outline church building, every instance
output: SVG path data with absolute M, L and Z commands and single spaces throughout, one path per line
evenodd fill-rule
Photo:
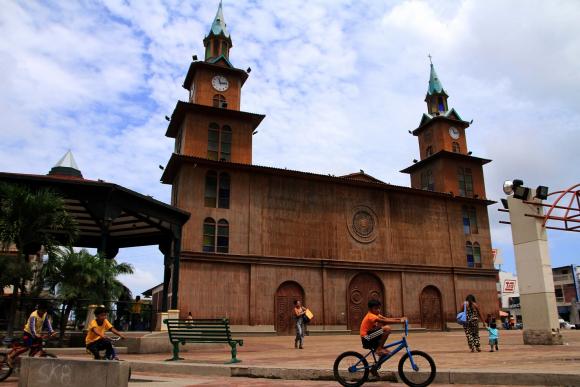
M 446 329 L 446 322 L 454 322 L 458 307 L 468 294 L 475 294 L 483 312 L 498 315 L 496 272 L 493 265 L 487 206 L 495 202 L 486 199 L 483 165 L 491 161 L 473 156 L 468 150 L 466 135 L 469 125 L 448 103 L 448 96 L 432 64 L 426 97 L 427 110 L 412 133 L 418 140 L 420 159 L 402 171 L 410 175 L 410 187 L 392 185 L 361 172 L 339 177 L 256 165 L 252 163 L 252 137 L 265 116 L 240 110 L 241 91 L 249 72 L 234 67 L 230 58 L 232 39 L 227 29 L 221 3 L 206 39 L 204 60 L 193 60 L 182 85 L 189 93 L 189 100 L 177 102 L 165 135 L 175 139 L 175 149 L 163 173 L 162 182 L 172 185 L 172 205 L 192 214 L 183 229 L 178 265 L 173 266 L 173 277 L 179 284 L 177 307 L 184 319 L 190 310 L 195 318 L 229 317 L 231 324 L 287 335 L 293 330 L 291 315 L 293 300 L 300 299 L 315 313 L 312 330 L 357 331 L 370 299 L 379 299 L 390 316 L 407 316 L 413 326 L 437 330 Z

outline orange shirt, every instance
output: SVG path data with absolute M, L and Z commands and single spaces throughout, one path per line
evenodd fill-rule
M 101 334 L 104 335 L 106 331 L 110 330 L 113 326 L 106 318 L 100 326 L 95 319 L 93 319 L 88 328 L 87 336 L 85 340 L 87 345 L 102 338 L 92 330 L 94 329 Z
M 364 318 L 361 323 L 360 332 L 360 336 L 362 337 L 367 335 L 368 331 L 376 326 L 376 323 L 381 315 L 377 315 L 372 313 L 369 311 Z

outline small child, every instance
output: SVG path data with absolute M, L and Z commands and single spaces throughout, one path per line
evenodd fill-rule
M 119 332 L 113 326 L 107 319 L 107 310 L 103 307 L 96 307 L 94 313 L 96 318 L 89 324 L 86 340 L 86 347 L 93 355 L 97 361 L 99 358 L 99 351 L 104 349 L 106 352 L 105 357 L 109 359 L 119 360 L 112 345 L 105 335 L 106 331 L 110 330 L 115 334 L 122 338 L 126 338 Z
M 496 351 L 499 351 L 498 345 L 499 339 L 499 332 L 498 330 L 495 322 L 491 322 L 487 328 L 486 328 L 488 332 L 489 336 L 489 338 L 490 352 L 494 352 L 494 346 Z

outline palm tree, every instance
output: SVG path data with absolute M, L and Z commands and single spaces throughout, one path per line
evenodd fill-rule
M 56 247 L 59 235 L 67 244 L 71 244 L 77 233 L 77 228 L 73 218 L 66 212 L 63 199 L 54 192 L 47 189 L 32 190 L 23 186 L 12 184 L 0 183 L 0 250 L 5 252 L 3 260 L 11 259 L 16 260 L 10 272 L 5 276 L 4 281 L 13 286 L 13 294 L 8 321 L 7 337 L 12 337 L 16 310 L 16 300 L 19 292 L 24 296 L 26 280 L 31 279 L 32 273 L 29 256 L 38 253 L 42 248 L 49 253 Z M 12 246 L 16 248 L 16 257 L 7 253 Z
M 73 309 L 80 309 L 85 302 L 98 304 L 117 299 L 126 289 L 116 277 L 121 274 L 133 274 L 133 267 L 128 263 L 118 263 L 113 259 L 107 259 L 99 255 L 94 255 L 83 249 L 77 252 L 70 248 L 64 249 L 56 249 L 52 252 L 43 268 L 43 275 L 47 286 L 57 294 L 58 298 L 62 299 L 60 330 L 61 334 L 60 339 L 62 344 L 68 320 Z

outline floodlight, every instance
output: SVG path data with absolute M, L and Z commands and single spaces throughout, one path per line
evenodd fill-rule
M 536 192 L 535 197 L 541 200 L 543 200 L 547 199 L 548 193 L 548 187 L 539 185 L 536 189 Z
M 521 185 L 519 185 L 514 188 L 514 192 L 513 194 L 514 198 L 523 200 L 527 200 L 529 196 L 530 190 L 528 187 L 525 187 Z
M 505 180 L 503 186 L 503 192 L 507 195 L 511 195 L 513 192 L 513 182 L 510 180 Z

